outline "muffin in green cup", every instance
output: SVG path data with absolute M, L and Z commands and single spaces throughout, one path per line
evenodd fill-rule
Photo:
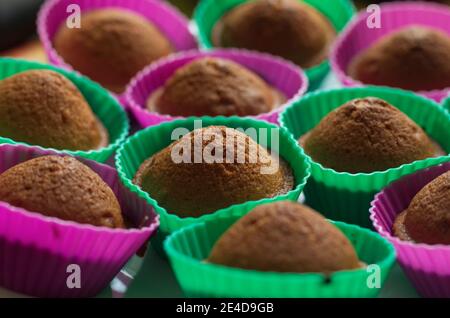
M 127 115 L 116 99 L 98 84 L 74 72 L 64 70 L 50 65 L 10 58 L 2 58 L 0 61 L 0 86 L 2 80 L 9 78 L 16 75 L 26 74 L 27 71 L 44 70 L 56 72 L 62 75 L 74 84 L 86 101 L 96 118 L 103 125 L 107 138 L 107 144 L 97 149 L 85 150 L 49 149 L 77 156 L 82 157 L 100 162 L 106 162 L 111 156 L 117 148 L 125 139 L 129 131 L 129 124 Z M 44 148 L 40 145 L 30 144 L 5 137 L 0 135 L 0 143 L 19 144 Z M 49 96 L 54 96 L 56 92 L 48 91 Z M 62 118 L 61 123 L 71 119 L 69 115 L 69 118 Z M 68 116 L 63 114 L 60 116 Z
M 311 168 L 311 176 L 304 190 L 307 204 L 322 213 L 330 219 L 342 221 L 366 227 L 371 227 L 368 212 L 371 201 L 376 193 L 391 182 L 421 169 L 440 164 L 448 160 L 446 155 L 450 152 L 450 116 L 443 108 L 433 101 L 412 93 L 398 89 L 379 87 L 364 87 L 360 88 L 346 88 L 312 93 L 290 105 L 281 115 L 280 121 L 282 126 L 290 131 L 295 139 L 298 140 L 317 126 L 322 119 L 340 106 L 356 99 L 371 97 L 379 98 L 389 103 L 405 114 L 422 129 L 430 139 L 438 144 L 442 150 L 442 156 L 436 156 L 403 164 L 399 166 L 377 171 L 353 173 L 328 168 L 310 158 Z M 348 147 L 355 147 L 349 143 Z
M 270 260 L 265 260 L 273 264 L 273 253 L 277 246 L 284 246 L 282 240 L 302 237 L 312 235 L 311 240 L 317 243 L 313 237 L 314 227 L 310 221 L 312 214 L 308 213 L 303 215 L 305 228 L 301 228 L 301 223 L 295 223 L 296 226 L 290 227 L 284 222 L 284 228 L 277 228 L 280 224 L 274 217 L 282 212 L 280 203 L 261 205 L 245 216 L 238 209 L 232 209 L 228 215 L 221 215 L 214 219 L 183 228 L 170 235 L 163 245 L 184 293 L 189 297 L 268 297 L 272 298 L 329 297 L 375 297 L 379 292 L 395 261 L 395 252 L 391 244 L 374 232 L 356 226 L 338 222 L 327 224 L 327 220 L 321 217 L 320 227 L 316 222 L 315 231 L 320 231 L 326 224 L 327 230 L 334 228 L 334 237 L 339 233 L 339 243 L 334 243 L 331 238 L 324 246 L 330 244 L 339 249 L 339 245 L 344 242 L 352 249 L 359 262 L 355 269 L 345 269 L 324 273 L 318 270 L 293 271 L 287 270 L 263 270 L 238 268 L 213 261 L 215 254 L 227 235 L 236 237 L 236 228 L 242 230 L 242 224 L 249 229 L 244 235 L 246 246 L 250 242 L 257 246 L 265 246 L 264 250 L 270 251 Z M 298 254 L 293 249 L 290 254 L 291 264 L 303 264 L 314 263 L 317 258 L 316 253 L 305 252 L 310 258 L 303 257 L 292 260 Z M 263 225 L 260 231 L 267 240 L 252 241 L 251 235 L 257 235 L 258 220 Z M 253 257 L 260 260 L 262 253 L 252 256 L 258 247 L 254 247 L 247 256 L 243 256 L 241 246 L 236 246 L 243 258 Z M 321 260 L 327 255 L 334 255 L 341 251 L 331 250 L 327 252 L 321 250 L 316 252 Z M 271 222 L 260 213 L 274 207 Z M 299 218 L 290 213 L 280 216 L 296 222 Z M 290 235 L 279 236 L 280 232 L 287 233 L 287 227 L 291 230 Z M 323 267 L 320 262 L 313 266 Z M 265 231 L 273 225 L 273 230 Z M 283 262 L 287 258 L 277 258 Z M 283 248 L 285 253 L 290 252 Z M 291 247 L 296 245 L 286 244 Z M 315 222 L 319 221 L 315 216 Z
M 213 34 L 217 23 L 228 13 L 236 7 L 251 1 L 247 0 L 223 0 L 219 1 L 213 0 L 201 0 L 194 12 L 194 20 L 198 33 L 199 46 L 205 49 L 210 49 L 214 47 L 213 38 Z M 347 23 L 355 13 L 354 7 L 351 1 L 347 0 L 326 1 L 320 0 L 304 0 L 306 1 L 297 0 L 307 4 L 314 8 L 324 16 L 329 22 L 336 33 L 341 32 Z M 318 88 L 328 73 L 330 68 L 327 58 L 319 63 L 306 69 L 306 74 L 309 80 L 309 90 L 311 91 Z
M 156 249 L 160 248 L 162 240 L 169 234 L 182 227 L 215 218 L 220 215 L 229 213 L 230 207 L 225 207 L 215 211 L 200 214 L 175 212 L 167 209 L 168 205 L 174 210 L 173 205 L 165 202 L 164 207 L 153 197 L 158 196 L 156 192 L 148 193 L 138 186 L 135 178 L 148 158 L 160 153 L 182 136 L 190 136 L 190 132 L 213 126 L 218 126 L 237 129 L 242 129 L 244 133 L 259 144 L 275 151 L 290 167 L 293 177 L 293 182 L 290 190 L 271 197 L 251 201 L 250 203 L 243 202 L 232 207 L 246 213 L 249 205 L 258 204 L 279 200 L 297 200 L 309 176 L 309 164 L 301 149 L 287 131 L 269 123 L 252 119 L 247 119 L 236 117 L 204 117 L 192 118 L 184 119 L 166 123 L 144 129 L 128 139 L 119 149 L 116 158 L 116 165 L 120 178 L 128 188 L 155 206 L 156 211 L 160 216 L 160 226 L 158 234 L 154 241 Z M 189 198 L 179 198 L 184 196 L 183 187 L 187 187 L 186 182 L 182 182 L 179 186 L 181 190 L 174 189 L 177 193 L 164 193 L 169 198 L 171 203 L 175 202 L 176 206 L 186 207 L 190 205 L 183 200 L 189 200 Z M 196 166 L 193 162 L 189 167 L 185 171 L 195 171 Z M 199 178 L 203 178 L 203 173 L 196 173 Z M 206 183 L 211 180 L 206 179 L 201 181 Z M 164 192 L 170 192 L 166 186 Z M 154 179 L 153 184 L 160 182 Z M 274 144 L 278 149 L 271 148 Z M 217 163 L 210 163 L 213 167 Z M 184 131 L 179 134 L 181 128 Z M 254 187 L 264 188 L 258 185 Z M 198 202 L 201 206 L 204 202 Z M 233 163 L 234 166 L 240 163 Z M 205 201 L 209 199 L 205 196 Z

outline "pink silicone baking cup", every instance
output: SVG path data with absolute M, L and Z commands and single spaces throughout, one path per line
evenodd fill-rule
M 350 62 L 357 54 L 368 48 L 378 40 L 384 36 L 394 31 L 410 25 L 422 25 L 442 30 L 450 35 L 450 8 L 444 5 L 420 2 L 401 2 L 403 3 L 381 4 L 381 28 L 369 28 L 367 25 L 367 19 L 370 14 L 364 11 L 357 16 L 347 27 L 344 32 L 340 35 L 333 48 L 330 61 L 333 70 L 340 82 L 346 86 L 361 86 L 365 84 L 350 77 L 347 73 L 347 69 Z M 442 90 L 424 91 L 416 92 L 438 102 L 439 102 L 449 94 L 450 87 Z
M 124 187 L 120 182 L 116 171 L 112 168 L 89 160 L 79 159 L 93 170 L 111 187 L 118 199 L 124 214 L 131 223 L 139 226 L 134 229 L 111 229 L 61 220 L 35 213 L 0 202 L 0 285 L 16 292 L 38 297 L 88 297 L 96 295 L 105 288 L 126 263 L 140 248 L 144 246 L 159 225 L 159 218 L 154 212 L 153 207 Z M 14 145 L 0 145 L 0 173 L 13 166 L 30 159 L 45 155 L 62 155 L 52 151 L 45 151 L 37 148 Z M 67 282 L 77 282 L 70 276 L 77 268 L 67 267 L 72 264 L 79 266 L 81 282 L 80 288 L 69 288 Z
M 406 274 L 420 294 L 425 297 L 450 297 L 450 245 L 435 245 L 419 244 L 403 241 L 394 236 L 392 232 L 392 227 L 397 215 L 406 209 L 415 195 L 419 191 L 428 183 L 440 175 L 450 170 L 450 163 L 446 163 L 441 165 L 435 166 L 405 177 L 391 184 L 381 192 L 377 194 L 371 204 L 370 217 L 375 228 L 379 233 L 390 241 L 396 249 L 398 261 Z
M 276 88 L 284 94 L 288 100 L 286 103 L 270 112 L 251 117 L 258 119 L 264 120 L 278 125 L 278 117 L 284 106 L 288 104 L 293 100 L 301 96 L 306 92 L 308 85 L 308 79 L 302 70 L 293 64 L 280 58 L 266 54 L 236 49 L 221 49 L 204 52 L 195 50 L 195 51 L 178 53 L 162 59 L 154 63 L 143 70 L 131 81 L 125 93 L 125 97 L 129 108 L 141 126 L 146 127 L 173 120 L 183 118 L 146 111 L 146 103 L 148 98 L 154 91 L 163 86 L 168 79 L 174 74 L 176 70 L 196 59 L 207 57 L 217 57 L 231 60 L 255 72 L 271 85 Z
M 174 7 L 162 1 L 152 0 L 78 0 L 74 2 L 73 0 L 48 0 L 42 7 L 38 16 L 38 33 L 50 63 L 56 66 L 70 70 L 74 70 L 69 64 L 65 63 L 63 59 L 56 51 L 53 46 L 52 41 L 60 26 L 73 12 L 67 12 L 68 6 L 75 4 L 79 6 L 82 12 L 85 12 L 98 9 L 114 7 L 132 11 L 144 17 L 153 23 L 164 33 L 171 42 L 177 51 L 191 50 L 197 47 L 196 41 L 189 29 L 189 20 Z M 124 99 L 119 95 L 113 93 L 125 108 Z

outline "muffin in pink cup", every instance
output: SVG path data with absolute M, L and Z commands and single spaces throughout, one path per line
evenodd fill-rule
M 332 52 L 331 65 L 340 82 L 346 86 L 360 86 L 366 84 L 388 86 L 393 86 L 414 91 L 438 102 L 445 98 L 450 93 L 450 65 L 447 60 L 450 55 L 447 49 L 450 45 L 450 10 L 448 6 L 434 3 L 416 2 L 403 2 L 380 4 L 380 26 L 372 25 L 374 21 L 373 14 L 363 11 L 351 22 L 336 42 Z
M 436 218 L 429 215 L 430 223 L 426 222 L 419 223 L 420 233 L 414 227 L 415 219 L 426 217 L 425 213 L 431 212 L 425 209 L 417 215 L 416 206 L 423 204 L 427 204 L 434 200 L 429 194 L 435 195 L 441 188 L 445 188 L 445 183 L 450 182 L 450 162 L 426 169 L 405 177 L 393 183 L 376 195 L 371 205 L 370 217 L 376 230 L 393 244 L 397 253 L 398 262 L 419 293 L 425 297 L 450 297 L 450 245 L 444 240 L 445 245 L 437 243 L 442 237 L 442 232 L 450 240 L 450 232 L 445 233 L 445 221 L 424 239 L 423 234 L 430 227 L 435 225 Z M 422 199 L 424 195 L 428 196 L 429 200 Z M 442 202 L 437 197 L 435 202 Z M 444 214 L 439 217 L 445 218 Z M 408 214 L 411 214 L 408 221 Z
M 308 80 L 302 70 L 293 64 L 280 58 L 266 54 L 236 49 L 220 49 L 205 52 L 201 51 L 182 52 L 160 60 L 141 71 L 130 83 L 126 91 L 125 96 L 130 110 L 142 127 L 146 127 L 190 116 L 224 116 L 239 115 L 243 117 L 251 117 L 278 124 L 278 115 L 288 103 L 304 94 L 308 86 Z M 170 90 L 173 95 L 180 95 L 184 105 L 172 101 L 171 110 L 167 111 L 168 107 L 164 106 L 159 108 L 155 107 Z M 265 102 L 261 96 L 268 88 L 276 98 L 272 99 L 270 104 Z M 177 83 L 181 88 L 181 81 L 193 93 L 189 97 L 185 92 L 175 91 Z M 243 107 L 263 104 L 258 111 Z M 189 102 L 189 109 L 192 113 L 180 114 L 186 107 Z M 196 104 L 194 99 L 199 97 L 204 100 Z M 199 80 L 193 83 L 196 76 Z
M 196 42 L 189 29 L 189 21 L 177 9 L 162 1 L 152 0 L 82 0 L 75 3 L 70 0 L 49 0 L 42 6 L 38 19 L 38 34 L 51 64 L 68 69 L 74 69 L 98 82 L 110 90 L 124 105 L 122 95 L 127 83 L 136 73 L 147 65 L 159 58 L 174 52 L 189 50 L 197 47 Z
M 43 150 L 39 148 L 5 144 L 0 146 L 0 176 L 17 180 L 24 180 L 19 171 L 26 171 L 32 163 L 41 168 L 44 159 L 55 160 L 56 164 L 47 167 L 58 167 L 57 164 L 69 162 L 68 169 L 72 169 L 76 165 L 83 167 L 84 171 L 90 171 L 97 181 L 109 187 L 110 195 L 115 196 L 126 226 L 95 226 L 87 223 L 83 224 L 68 220 L 51 216 L 51 214 L 32 212 L 19 207 L 30 202 L 13 205 L 6 202 L 17 202 L 10 198 L 15 195 L 1 190 L 8 199 L 0 202 L 0 282 L 0 286 L 20 293 L 38 297 L 87 297 L 94 296 L 104 289 L 132 256 L 143 248 L 159 225 L 159 218 L 154 212 L 153 207 L 125 188 L 120 182 L 116 170 L 108 166 L 84 159 L 78 159 L 51 151 Z M 40 186 L 37 182 L 31 182 L 27 189 L 39 193 L 36 189 Z M 59 178 L 68 175 L 59 170 L 48 170 Z M 97 211 L 112 211 L 104 205 L 99 205 Z M 59 212 L 66 211 L 67 206 L 62 206 Z M 7 185 L 16 188 L 16 181 Z M 56 179 L 49 177 L 50 186 Z M 72 201 L 69 194 L 67 201 Z M 91 201 L 86 200 L 86 206 Z

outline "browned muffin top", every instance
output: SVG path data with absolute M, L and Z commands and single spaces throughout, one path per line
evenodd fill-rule
M 415 161 L 444 154 L 443 150 L 429 138 L 423 130 L 407 116 L 389 103 L 378 98 L 368 97 L 352 100 L 332 111 L 320 121 L 318 125 L 300 139 L 300 143 L 304 148 L 306 153 L 315 161 L 326 167 L 342 172 L 357 173 L 367 173 L 375 171 L 381 171 Z
M 245 48 L 269 53 L 283 57 L 305 68 L 311 67 L 320 63 L 328 56 L 329 47 L 336 35 L 335 31 L 329 21 L 318 11 L 309 5 L 297 0 L 258 0 L 245 3 L 234 8 L 219 21 L 213 31 L 213 42 L 215 46 Z
M 233 267 L 263 271 L 286 272 L 318 272 L 329 273 L 341 270 L 348 270 L 360 268 L 361 264 L 351 243 L 339 229 L 327 221 L 323 216 L 311 209 L 300 204 L 287 201 L 283 201 L 259 206 L 240 219 L 223 234 L 215 244 L 207 261 L 218 264 Z
M 382 85 L 396 87 L 416 91 L 442 89 L 450 87 L 450 36 L 441 31 L 425 27 L 414 26 L 401 29 L 386 36 L 355 57 L 349 65 L 348 72 L 350 76 L 366 84 Z
M 81 28 L 68 28 L 64 23 L 60 28 L 54 39 L 54 47 L 64 60 L 78 71 L 90 77 L 115 93 L 122 93 L 130 80 L 136 73 L 155 60 L 173 52 L 173 47 L 167 38 L 150 22 L 143 17 L 130 11 L 117 9 L 103 9 L 87 12 L 81 16 Z
M 154 155 L 143 163 L 135 175 L 134 182 L 171 213 L 184 217 L 192 216 L 197 217 L 232 205 L 275 196 L 286 193 L 294 187 L 294 178 L 290 167 L 282 160 L 271 154 L 247 135 L 234 129 L 221 126 L 212 126 L 193 131 Z M 181 161 L 182 154 L 189 160 Z
M 109 187 L 97 174 L 84 164 L 71 157 L 49 156 L 43 156 L 24 162 L 13 167 L 0 174 L 0 200 L 21 208 L 48 216 L 96 226 L 103 226 L 113 228 L 124 228 L 124 223 L 120 206 L 113 192 Z
M 108 138 L 106 130 L 94 114 L 83 96 L 74 84 L 62 75 L 54 71 L 41 69 L 22 72 L 0 81 L 0 137 L 10 138 L 16 141 L 52 148 L 71 150 L 89 150 L 96 149 L 108 145 Z
M 394 224 L 394 234 L 403 240 L 412 241 L 419 243 L 434 244 L 450 244 L 450 172 L 446 172 L 429 183 L 417 193 L 406 210 L 398 216 Z
M 148 108 L 153 111 L 174 116 L 216 116 L 221 115 L 226 116 L 237 115 L 242 116 L 255 115 L 271 111 L 280 101 L 275 91 L 256 74 L 232 61 L 219 58 L 208 57 L 195 60 L 177 70 L 169 79 L 159 93 L 150 98 Z

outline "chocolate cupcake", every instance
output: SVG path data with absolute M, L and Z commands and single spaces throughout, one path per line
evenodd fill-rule
M 342 232 L 314 210 L 300 204 L 288 201 L 283 201 L 259 206 L 240 219 L 225 232 L 215 244 L 207 260 L 212 263 L 233 267 L 262 271 L 307 273 L 312 272 L 332 273 L 336 271 L 357 269 L 362 267 L 354 248 L 350 242 Z
M 115 228 L 121 228 L 125 227 L 119 203 L 112 190 L 93 170 L 71 157 L 49 156 L 43 156 L 20 163 L 0 174 L 0 200 L 21 208 L 44 215 L 85 224 Z
M 450 245 L 450 172 L 446 172 L 429 183 L 416 194 L 409 205 L 409 207 L 396 218 L 393 228 L 394 234 L 402 240 L 416 242 L 414 243 L 441 244 Z
M 221 126 L 211 126 L 206 128 L 196 129 L 152 156 L 141 165 L 132 181 L 157 201 L 160 206 L 181 217 L 198 217 L 232 205 L 265 198 L 269 198 L 289 192 L 294 186 L 294 176 L 288 164 L 281 159 L 270 153 L 247 135 L 237 130 Z
M 122 93 L 130 80 L 137 72 L 155 60 L 173 52 L 174 48 L 164 34 L 154 25 L 143 17 L 128 10 L 110 9 L 88 11 L 81 16 L 81 28 L 68 28 L 65 24 L 61 25 L 53 40 L 55 49 L 62 58 L 76 70 L 98 82 L 115 93 Z
M 255 73 L 232 61 L 213 57 L 205 57 L 193 61 L 178 69 L 167 81 L 164 86 L 152 94 L 147 103 L 147 109 L 153 112 L 175 116 L 229 116 L 234 115 L 245 116 L 256 115 L 269 112 L 283 103 L 285 99 L 280 92 L 271 87 Z
M 32 70 L 19 73 L 0 81 L 0 137 L 9 138 L 17 142 L 23 142 L 35 145 L 63 150 L 92 150 L 101 148 L 108 144 L 108 134 L 101 122 L 97 119 L 81 93 L 74 84 L 62 75 L 53 71 L 52 70 Z
M 246 2 L 234 8 L 218 21 L 212 33 L 212 43 L 218 47 L 237 47 L 270 53 L 290 60 L 304 68 L 308 68 L 319 64 L 327 58 L 330 46 L 336 36 L 336 32 L 330 22 L 316 9 L 300 1 L 294 0 L 258 0 Z
M 353 78 L 365 84 L 382 85 L 417 91 L 428 91 L 444 89 L 450 87 L 450 36 L 440 30 L 421 26 L 408 26 L 384 36 L 370 47 L 353 58 L 348 67 L 348 74 Z
M 416 161 L 445 154 L 441 147 L 428 137 L 421 127 L 420 127 L 407 116 L 389 103 L 379 98 L 367 97 L 352 100 L 336 109 L 323 118 L 316 127 L 300 138 L 299 142 L 311 158 L 325 167 L 341 172 L 356 173 L 368 173 L 376 171 L 382 171 Z

